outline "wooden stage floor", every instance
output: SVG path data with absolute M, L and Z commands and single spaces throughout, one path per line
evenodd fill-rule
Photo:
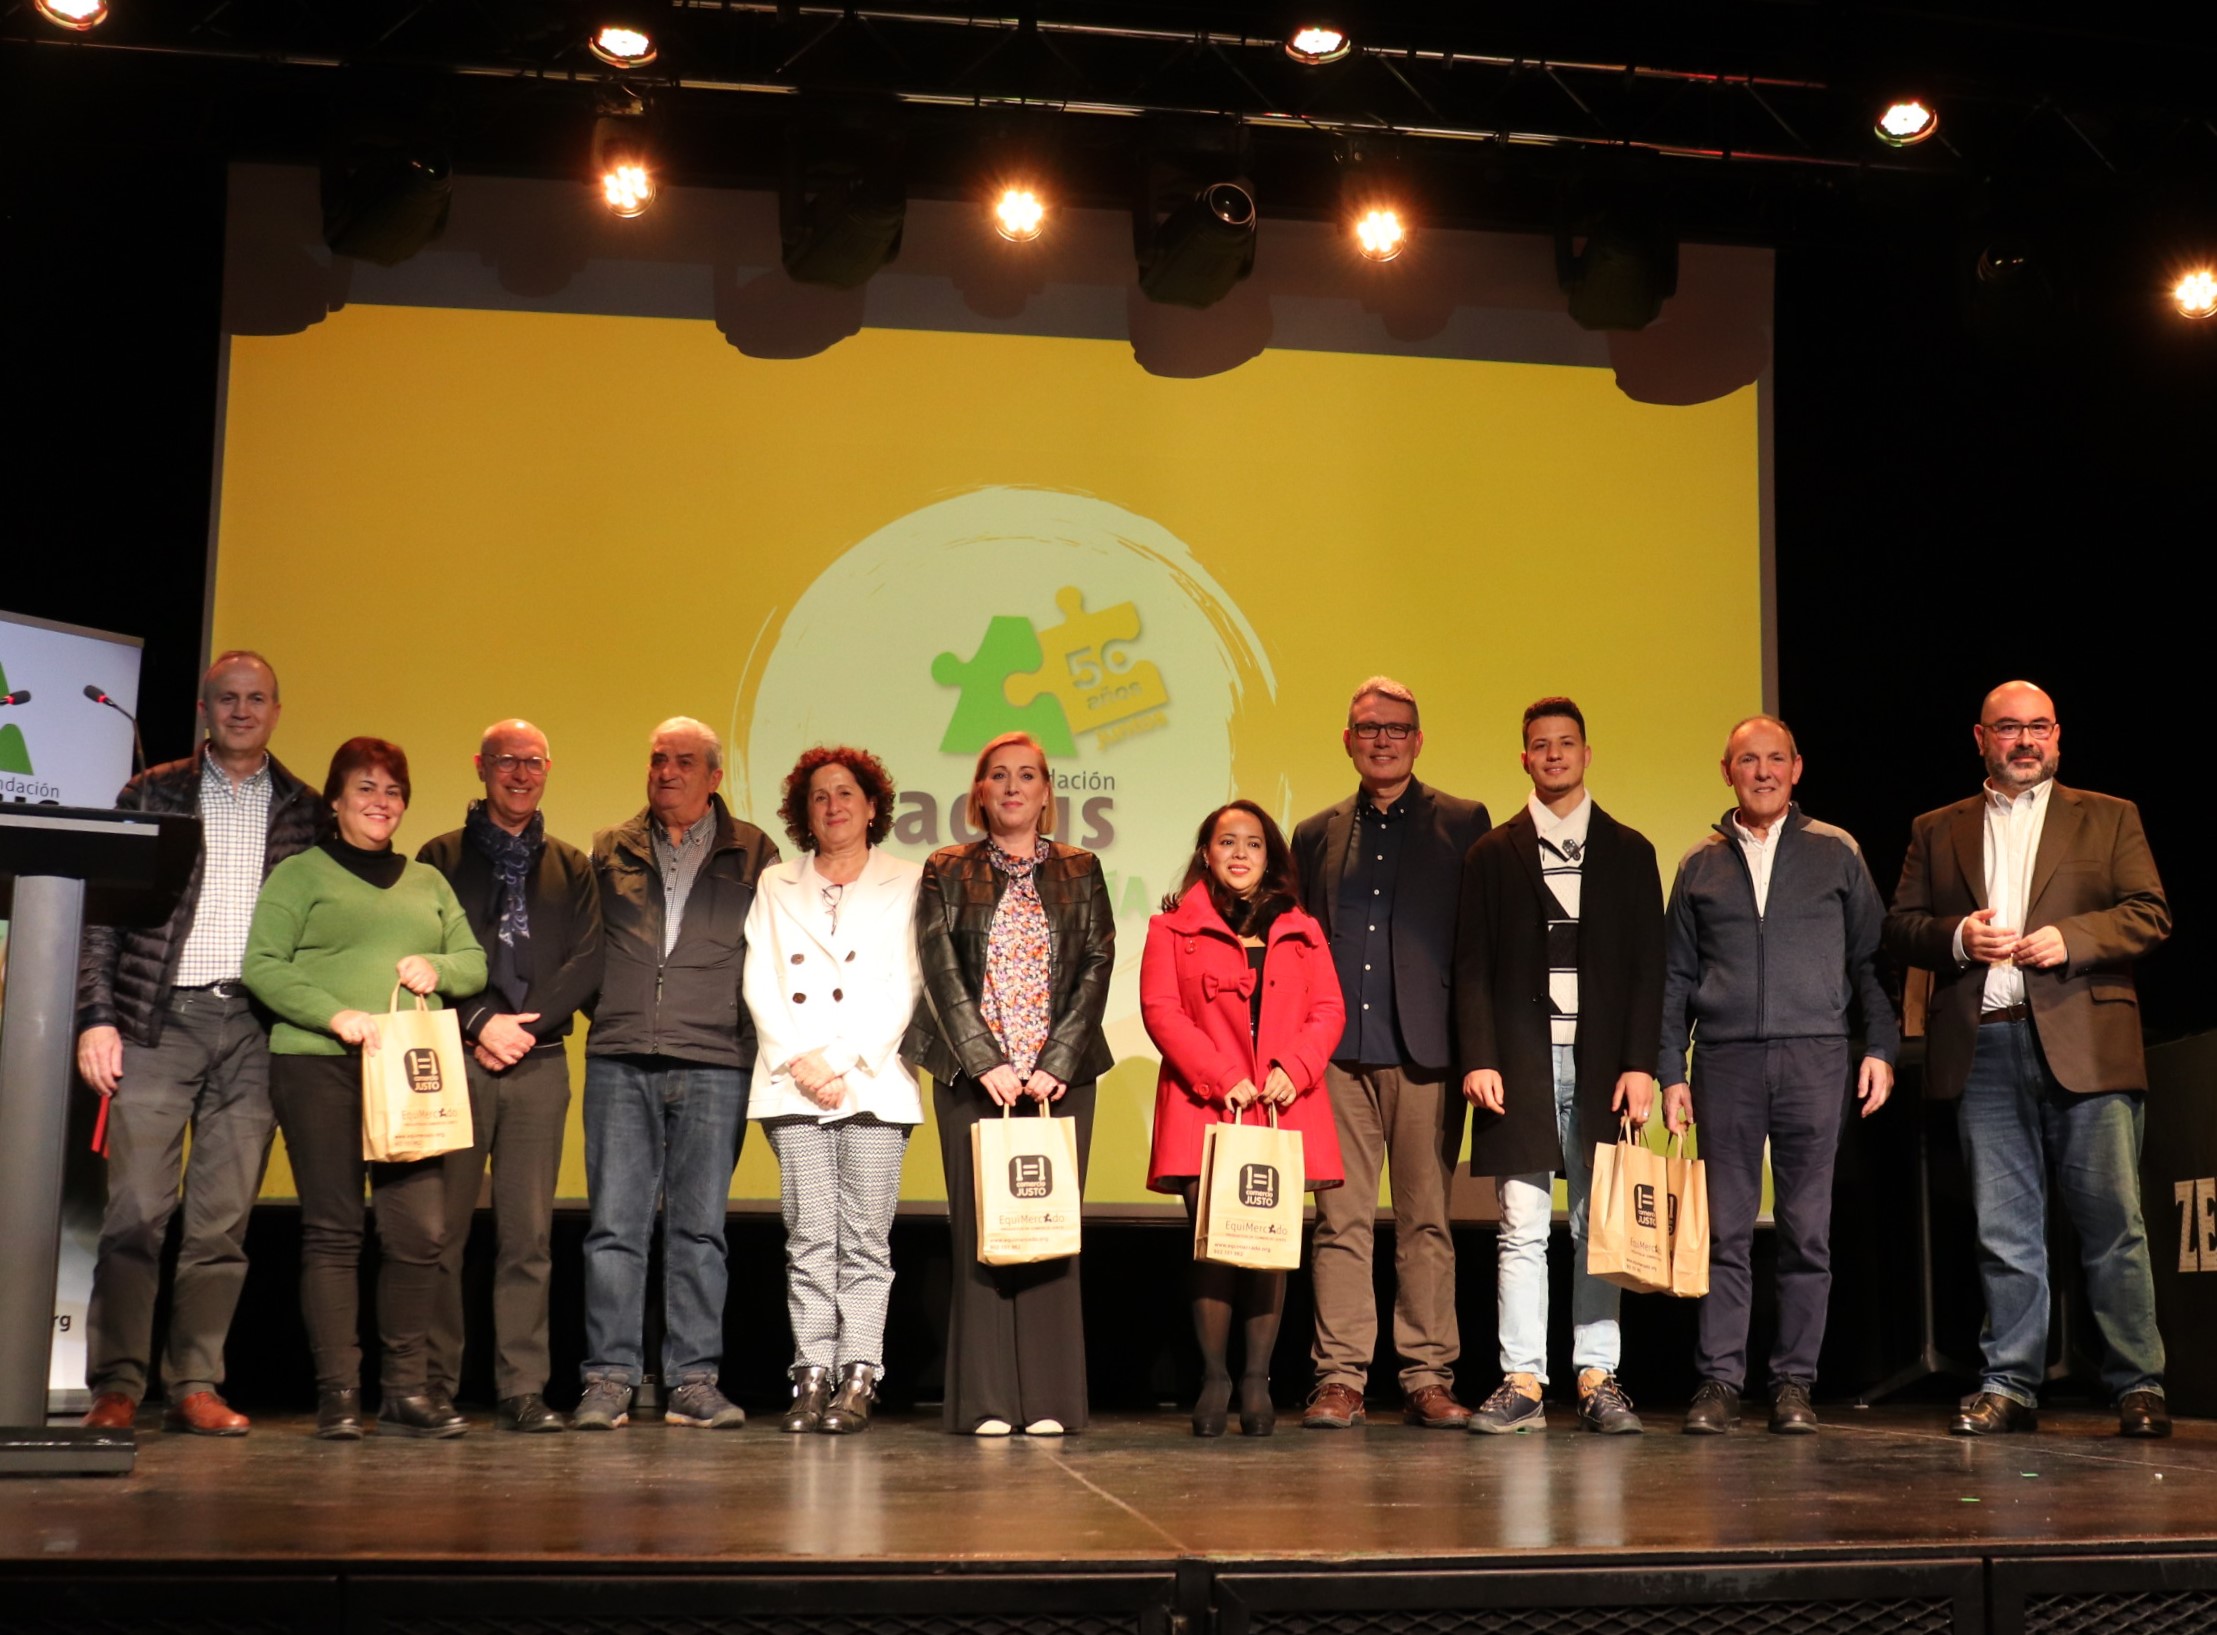
M 1528 1598 L 1655 1606 L 1772 1598 L 1782 1606 L 1925 1605 L 1928 1621 L 1829 1621 L 1810 1613 L 1751 1628 L 2000 1631 L 2079 1628 L 2032 1619 L 2022 1586 L 2006 1616 L 1989 1604 L 2009 1560 L 2067 1586 L 2118 1584 L 2188 1596 L 2181 1623 L 2130 1623 L 2136 1631 L 2217 1629 L 2217 1422 L 2183 1422 L 2169 1442 L 2122 1442 L 2108 1414 L 2048 1414 L 2038 1435 L 1976 1440 L 1948 1437 L 1943 1407 L 1830 1408 L 1817 1438 L 1769 1437 L 1756 1419 L 1726 1438 L 1684 1438 L 1676 1410 L 1652 1414 L 1643 1438 L 1579 1433 L 1559 1409 L 1548 1432 L 1499 1439 L 1419 1430 L 1385 1417 L 1355 1433 L 1304 1432 L 1288 1420 L 1273 1439 L 1194 1440 L 1179 1416 L 1110 1416 L 1077 1438 L 986 1441 L 942 1435 L 935 1418 L 888 1416 L 862 1437 L 783 1436 L 767 1421 L 733 1434 L 640 1424 L 609 1435 L 497 1436 L 485 1423 L 458 1442 L 315 1443 L 304 1417 L 267 1417 L 239 1441 L 145 1432 L 134 1476 L 0 1481 L 0 1630 L 70 1628 L 90 1593 L 127 1594 L 134 1581 L 171 1598 L 201 1579 L 332 1584 L 479 1580 L 511 1586 L 485 1608 L 511 1608 L 524 1579 L 573 1608 L 612 1583 L 770 1581 L 847 1584 L 929 1581 L 944 1602 L 950 1581 L 1040 1585 L 1049 1602 L 1084 1585 L 1159 1585 L 1110 1595 L 1103 1623 L 1042 1622 L 1040 1628 L 1179 1632 L 1181 1597 L 1222 1631 L 1498 1627 L 1482 1621 L 1409 1623 L 1379 1608 L 1493 1603 L 1513 1581 Z M 673 1588 L 664 1597 L 676 1621 L 588 1619 L 577 1629 L 719 1628 Z M 564 1628 L 544 1607 L 525 1622 L 443 1620 L 439 1628 Z M 1033 1628 L 1007 1608 L 1000 1623 L 909 1621 L 915 1629 Z M 1361 1604 L 1322 1623 L 1296 1615 L 1334 1594 Z M 410 1629 L 408 1618 L 365 1619 L 355 1610 L 330 1628 Z M 732 1629 L 856 1628 L 849 1622 L 737 1622 Z M 1619 1624 L 1540 1621 L 1500 1629 L 1616 1629 Z

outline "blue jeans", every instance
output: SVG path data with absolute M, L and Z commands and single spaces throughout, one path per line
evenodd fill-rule
M 1552 1173 L 1503 1176 L 1496 1181 L 1500 1215 L 1497 1294 L 1501 1368 L 1504 1373 L 1529 1373 L 1546 1385 L 1549 1311 L 1548 1247 L 1552 1213 Z M 1559 1142 L 1563 1155 L 1573 1259 L 1573 1360 L 1576 1371 L 1597 1368 L 1615 1373 L 1621 1356 L 1618 1287 L 1588 1273 L 1585 1250 L 1591 1163 L 1579 1133 L 1574 1046 L 1553 1046 L 1553 1086 Z
M 1957 1115 L 1977 1223 L 1979 1268 L 1986 1305 L 1983 1388 L 2031 1406 L 2045 1371 L 2050 1303 L 2047 1263 L 2048 1176 L 2051 1162 L 2067 1215 L 2079 1237 L 2089 1305 L 2103 1341 L 2102 1381 L 2114 1398 L 2139 1389 L 2161 1393 L 2164 1365 L 2138 1181 L 2144 1101 L 2140 1092 L 2072 1094 L 2054 1080 L 2029 1021 L 1982 1025 Z
M 750 1075 L 738 1069 L 685 1063 L 658 1057 L 588 1057 L 583 1112 L 590 1213 L 583 1249 L 586 1315 L 586 1380 L 604 1376 L 636 1387 L 642 1377 L 644 1300 L 648 1256 L 658 1200 L 664 1214 L 664 1341 L 661 1377 L 674 1384 L 690 1376 L 716 1377 L 720 1368 L 727 1275 L 725 1225 L 730 1185 L 744 1137 Z

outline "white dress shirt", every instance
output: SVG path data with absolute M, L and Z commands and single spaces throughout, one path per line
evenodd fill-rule
M 1731 822 L 1751 874 L 1759 919 L 1767 914 L 1767 893 L 1779 836 L 1786 822 L 1784 813 L 1771 823 L 1764 835 L 1759 836 L 1743 824 L 1736 810 Z
M 1993 924 L 2023 932 L 2029 908 L 2030 887 L 2053 780 L 2044 779 L 2032 788 L 2013 796 L 1996 790 L 1990 782 L 1984 786 L 1984 863 L 1987 906 L 1994 910 Z M 2000 961 L 1987 967 L 1981 1007 L 1983 1011 L 2004 1010 L 2024 1002 L 2027 994 L 2024 972 L 2012 963 Z M 1960 923 L 1954 937 L 1954 953 L 1958 963 L 1969 964 Z

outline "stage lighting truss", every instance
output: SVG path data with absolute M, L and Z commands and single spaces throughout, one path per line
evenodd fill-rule
M 2191 320 L 2205 320 L 2217 315 L 2217 271 L 2204 267 L 2195 269 L 2181 277 L 2171 292 L 2174 308 L 2181 317 Z
M 654 204 L 657 194 L 653 155 L 645 133 L 643 112 L 599 115 L 594 122 L 591 149 L 591 168 L 604 206 L 619 219 L 634 219 L 642 215 Z
M 1929 100 L 1919 97 L 1906 97 L 1888 102 L 1878 113 L 1873 126 L 1873 134 L 1889 147 L 1900 149 L 1921 144 L 1936 134 L 1940 125 L 1939 114 Z
M 1010 184 L 1000 189 L 992 205 L 992 216 L 995 232 L 1003 239 L 1012 243 L 1029 243 L 1038 239 L 1043 232 L 1047 213 L 1045 203 L 1036 189 L 1026 184 Z
M 87 32 L 107 20 L 110 10 L 107 0 L 34 0 L 34 8 L 40 17 L 57 26 L 75 32 Z
M 1351 51 L 1353 43 L 1349 34 L 1335 23 L 1319 19 L 1301 23 L 1288 34 L 1284 46 L 1287 57 L 1305 66 L 1319 66 L 1341 60 Z

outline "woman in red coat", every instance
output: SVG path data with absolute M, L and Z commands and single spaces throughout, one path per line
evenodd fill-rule
M 1345 1005 L 1322 927 L 1298 906 L 1289 850 L 1276 824 L 1254 803 L 1240 799 L 1212 812 L 1202 825 L 1182 884 L 1150 922 L 1141 973 L 1142 1012 L 1148 1032 L 1162 1054 L 1148 1184 L 1152 1190 L 1181 1194 L 1194 1213 L 1204 1130 L 1243 1106 L 1275 1107 L 1280 1127 L 1302 1134 L 1307 1188 L 1320 1189 L 1342 1183 L 1341 1158 L 1324 1081 L 1326 1061 L 1343 1030 Z M 1229 1342 L 1235 1312 L 1242 1327 L 1241 1428 L 1247 1435 L 1269 1435 L 1276 1424 L 1267 1373 L 1283 1310 L 1285 1273 L 1194 1261 L 1191 1303 L 1206 1376 L 1191 1422 L 1196 1436 L 1222 1435 L 1230 1399 Z

